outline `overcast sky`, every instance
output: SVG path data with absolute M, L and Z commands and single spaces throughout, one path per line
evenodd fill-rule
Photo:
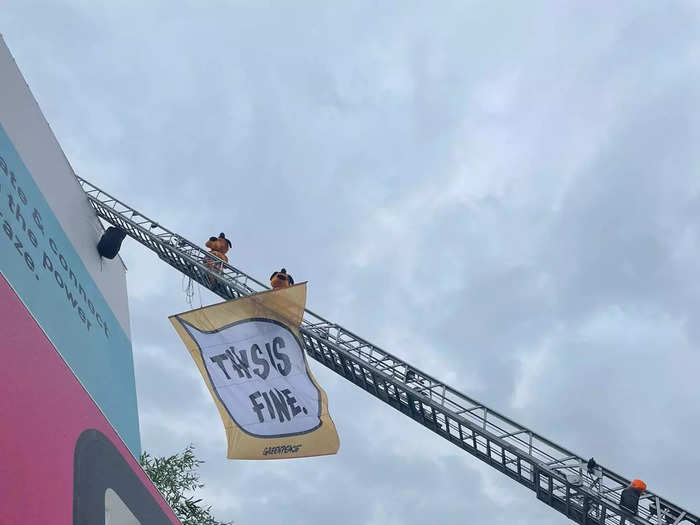
M 700 240 L 700 6 L 695 2 L 364 2 L 275 2 L 251 1 L 129 2 L 0 0 L 0 30 L 76 173 L 197 243 L 223 230 L 232 240 L 231 262 L 261 280 L 284 265 L 298 281 L 309 280 L 309 307 L 550 439 L 628 477 L 641 477 L 653 491 L 698 513 L 700 406 Z M 203 465 L 204 496 L 218 518 L 248 524 L 566 523 L 566 518 L 537 501 L 535 495 L 312 361 L 311 369 L 325 389 L 342 444 L 338 456 L 285 461 L 247 462 L 226 460 L 224 428 L 195 366 L 166 317 L 188 309 L 180 275 L 129 239 L 121 252 L 126 263 L 143 449 L 158 455 L 172 454 L 194 442 Z M 216 300 L 202 291 L 203 305 Z

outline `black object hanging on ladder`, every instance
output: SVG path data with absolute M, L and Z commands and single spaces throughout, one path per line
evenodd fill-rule
M 100 255 L 108 259 L 113 259 L 118 254 L 123 240 L 126 236 L 126 232 L 118 227 L 110 226 L 102 236 L 97 245 L 97 250 Z

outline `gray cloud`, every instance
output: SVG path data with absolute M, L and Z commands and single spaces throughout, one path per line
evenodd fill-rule
M 532 5 L 454 2 L 430 9 L 416 4 L 328 6 L 222 2 L 204 8 L 195 3 L 99 6 L 91 2 L 12 3 L 0 13 L 3 35 L 76 171 L 194 241 L 223 230 L 234 240 L 231 262 L 261 279 L 283 264 L 300 280 L 309 279 L 309 306 L 568 448 L 594 456 L 619 473 L 645 479 L 652 489 L 695 511 L 697 409 L 700 287 L 695 276 L 699 256 L 698 107 L 698 8 L 691 2 L 641 6 L 636 2 Z M 225 462 L 225 439 L 216 410 L 166 316 L 187 309 L 180 275 L 128 240 L 125 245 L 143 446 L 154 453 L 169 454 L 194 441 L 204 460 L 205 495 L 221 519 L 251 522 L 421 523 L 426 522 L 564 523 L 564 517 L 545 507 L 525 490 L 312 362 L 311 366 L 327 393 L 342 442 L 338 456 L 286 462 Z M 205 305 L 215 299 L 203 291 Z

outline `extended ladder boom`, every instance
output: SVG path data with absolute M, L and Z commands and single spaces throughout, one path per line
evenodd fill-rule
M 645 492 L 640 501 L 638 515 L 633 517 L 618 506 L 620 493 L 630 481 L 602 466 L 588 473 L 585 459 L 565 449 L 423 372 L 338 325 L 306 309 L 300 332 L 308 355 L 411 418 L 535 492 L 537 498 L 577 523 L 594 525 L 653 524 L 700 524 L 698 517 L 651 492 Z M 78 176 L 79 181 L 98 216 L 123 230 L 130 236 L 153 251 L 165 262 L 225 299 L 247 296 L 269 288 L 233 266 L 213 258 L 206 250 L 172 232 Z

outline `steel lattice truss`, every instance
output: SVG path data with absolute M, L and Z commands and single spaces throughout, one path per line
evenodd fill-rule
M 578 523 L 592 525 L 656 524 L 660 525 L 685 524 L 700 525 L 700 519 L 695 515 L 651 492 L 645 492 L 640 500 L 638 516 L 632 516 L 619 507 L 620 491 L 629 484 L 629 480 L 603 467 L 588 471 L 585 459 L 543 437 L 425 373 L 340 326 L 306 309 L 300 332 L 308 355 L 394 408 L 533 491 L 538 499 Z M 225 299 L 233 299 L 269 289 L 269 287 L 230 265 L 212 257 L 206 250 L 161 226 L 156 222 L 86 181 L 77 177 L 99 218 L 124 230 L 128 235 L 156 253 L 165 262 Z

